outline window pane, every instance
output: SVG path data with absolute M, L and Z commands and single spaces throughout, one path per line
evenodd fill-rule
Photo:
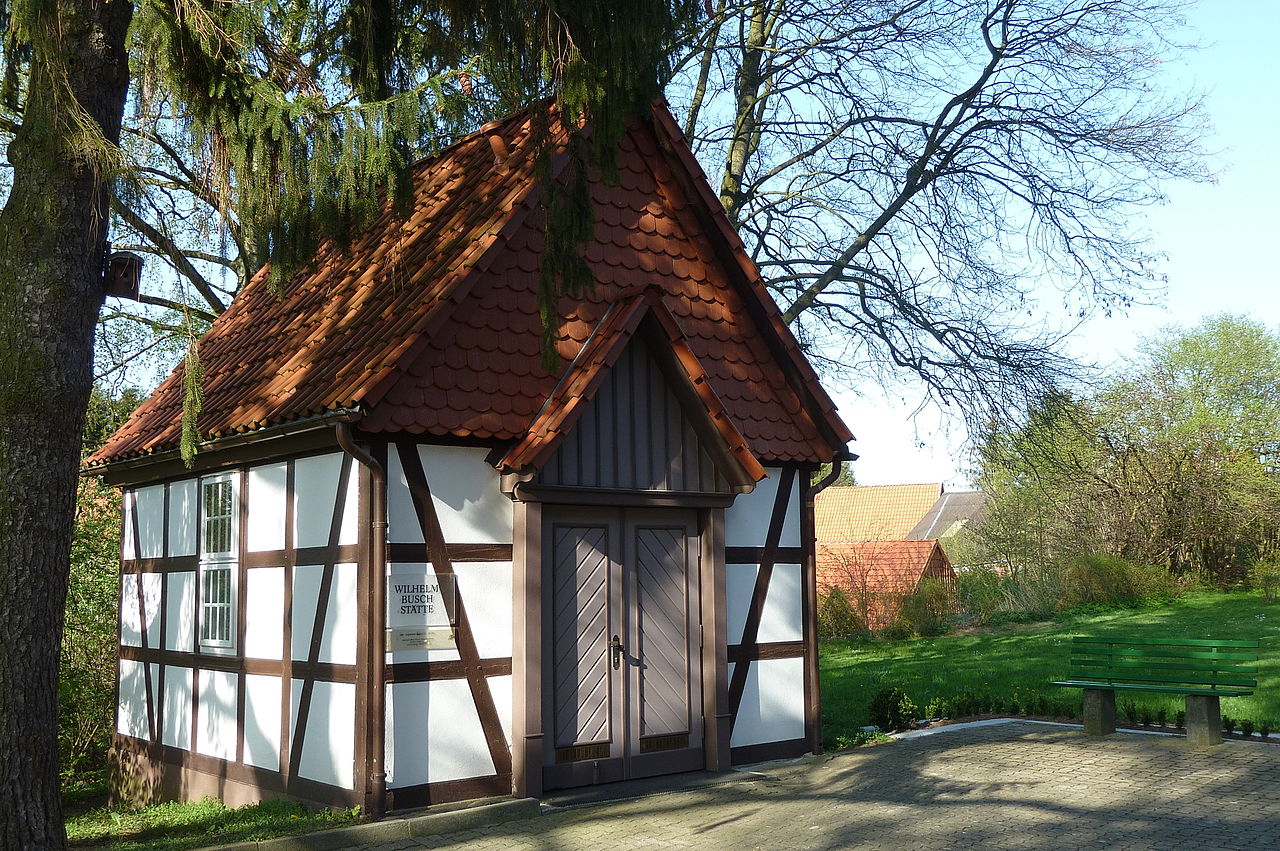
M 204 483 L 204 520 L 203 524 L 204 540 L 204 552 L 210 554 L 219 554 L 230 553 L 232 549 L 232 524 L 235 518 L 232 481 L 227 480 Z
M 201 637 L 203 641 L 220 643 L 230 643 L 233 638 L 232 584 L 231 565 L 205 567 L 202 584 L 201 629 Z

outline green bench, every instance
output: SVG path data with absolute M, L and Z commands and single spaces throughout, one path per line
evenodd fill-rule
M 1187 739 L 1189 745 L 1201 747 L 1219 744 L 1222 738 L 1219 698 L 1251 695 L 1258 683 L 1251 677 L 1257 670 L 1247 664 L 1257 660 L 1258 640 L 1170 639 L 1124 639 L 1075 636 L 1072 643 L 1071 658 L 1072 678 L 1049 683 L 1055 686 L 1083 688 L 1084 733 L 1091 735 L 1106 735 L 1115 732 L 1115 690 L 1133 690 L 1185 694 Z

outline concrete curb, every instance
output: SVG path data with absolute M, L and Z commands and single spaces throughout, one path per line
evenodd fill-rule
M 379 821 L 267 840 L 244 842 L 215 847 L 228 851 L 325 851 L 329 849 L 343 849 L 361 845 L 389 842 L 416 837 L 443 834 L 538 816 L 540 812 L 539 802 L 534 799 L 511 799 L 492 802 L 464 808 L 412 816 L 387 818 Z
M 889 738 L 897 740 L 908 740 L 921 737 L 980 727 L 1017 723 L 1069 728 L 1083 730 L 1083 725 L 1079 723 L 1057 722 L 1017 717 L 1004 717 L 957 723 L 919 730 L 888 734 Z M 1184 733 L 1162 730 L 1147 730 L 1118 725 L 1114 734 L 1127 734 L 1181 738 L 1186 738 Z M 1221 743 L 1242 742 L 1246 744 L 1269 744 L 1270 742 L 1259 739 L 1255 741 L 1244 740 L 1223 736 Z

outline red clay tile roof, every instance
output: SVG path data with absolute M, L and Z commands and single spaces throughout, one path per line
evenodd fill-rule
M 816 554 L 817 584 L 823 590 L 838 586 L 849 595 L 856 611 L 860 609 L 867 618 L 869 629 L 879 629 L 889 625 L 895 620 L 901 605 L 901 598 L 914 592 L 923 577 L 929 576 L 947 581 L 954 580 L 954 570 L 937 540 L 896 540 L 832 544 L 819 543 Z
M 839 543 L 869 541 L 892 541 L 904 539 L 934 505 L 942 491 L 942 483 L 830 487 L 820 493 L 815 500 L 815 524 L 816 540 L 820 543 Z
M 330 244 L 276 296 L 259 273 L 199 343 L 207 377 L 199 429 L 206 440 L 344 409 L 360 409 L 362 430 L 504 440 L 522 440 L 560 380 L 539 367 L 541 328 L 536 301 L 542 237 L 528 113 L 522 112 L 462 140 L 415 169 L 415 208 L 403 221 L 386 213 L 348 247 Z M 596 209 L 595 237 L 584 253 L 597 285 L 578 299 L 561 298 L 563 373 L 612 304 L 624 293 L 645 286 L 660 286 L 669 312 L 710 389 L 757 460 L 827 461 L 851 436 L 786 326 L 664 106 L 658 105 L 652 121 L 635 121 L 619 147 L 617 186 L 593 176 L 592 196 Z M 176 447 L 179 441 L 183 369 L 181 365 L 87 464 L 91 468 Z M 511 154 L 498 165 L 487 134 L 501 137 Z

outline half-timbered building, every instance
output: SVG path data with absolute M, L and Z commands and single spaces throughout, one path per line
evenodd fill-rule
M 800 351 L 668 112 L 661 106 L 631 126 L 618 151 L 618 180 L 592 179 L 595 233 L 585 251 L 595 288 L 560 300 L 559 367 L 543 371 L 538 292 L 542 214 L 527 113 L 489 125 L 415 168 L 415 205 L 406 216 L 386 215 L 346 245 L 327 245 L 278 295 L 259 274 L 198 344 L 206 372 L 199 453 L 192 468 L 178 459 L 184 376 L 181 365 L 86 466 L 125 491 L 114 784 L 119 795 L 136 799 L 214 795 L 233 803 L 283 796 L 378 811 L 492 794 L 541 795 L 545 790 L 796 755 L 821 748 L 815 622 L 813 480 L 820 464 L 844 457 L 850 434 Z

